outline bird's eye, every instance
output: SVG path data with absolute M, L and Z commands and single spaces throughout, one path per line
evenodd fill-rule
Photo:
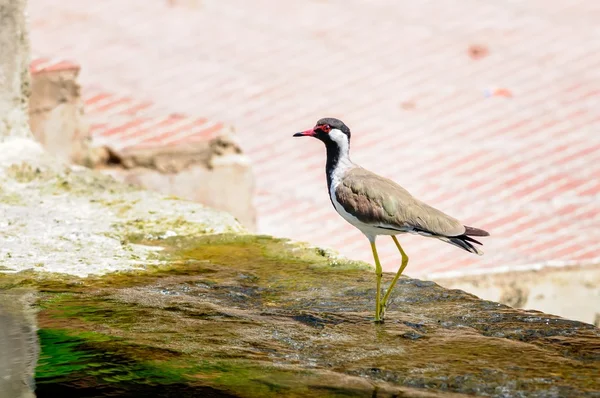
M 327 124 L 321 126 L 321 130 L 326 133 L 329 133 L 331 129 L 331 127 Z

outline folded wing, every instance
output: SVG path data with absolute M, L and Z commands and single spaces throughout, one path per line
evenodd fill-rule
M 405 232 L 414 232 L 426 235 L 448 237 L 464 235 L 467 229 L 456 219 L 426 204 L 415 198 L 406 190 L 391 180 L 377 175 L 361 167 L 357 167 L 348 171 L 336 188 L 336 198 L 346 211 L 354 215 L 361 221 L 377 227 Z

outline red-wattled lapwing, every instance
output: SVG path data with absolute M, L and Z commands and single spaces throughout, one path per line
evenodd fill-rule
M 472 244 L 482 244 L 470 236 L 489 236 L 489 232 L 464 225 L 456 219 L 416 199 L 406 190 L 391 180 L 373 173 L 353 163 L 349 158 L 350 130 L 342 121 L 334 118 L 323 118 L 311 129 L 294 134 L 294 137 L 309 136 L 319 139 L 325 144 L 327 153 L 326 168 L 327 184 L 331 201 L 336 211 L 348 222 L 360 230 L 370 242 L 375 263 L 377 280 L 375 322 L 383 321 L 387 301 L 394 286 L 407 265 L 408 257 L 395 236 L 402 233 L 411 233 L 438 239 L 472 253 L 480 255 L 484 253 Z M 382 270 L 375 243 L 377 235 L 391 235 L 402 257 L 401 265 L 382 300 L 380 299 Z

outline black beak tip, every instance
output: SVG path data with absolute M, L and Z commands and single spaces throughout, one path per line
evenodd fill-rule
M 295 137 L 300 137 L 304 135 L 302 132 L 297 132 L 299 133 L 296 133 L 292 136 Z

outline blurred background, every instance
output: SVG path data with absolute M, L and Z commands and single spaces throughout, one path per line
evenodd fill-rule
M 319 141 L 291 139 L 294 132 L 311 128 L 320 117 L 340 117 L 352 130 L 352 160 L 368 169 L 395 180 L 419 198 L 471 225 L 488 230 L 493 236 L 484 240 L 486 255 L 479 258 L 437 241 L 408 236 L 399 238 L 411 260 L 406 275 L 433 280 L 518 307 L 534 308 L 589 322 L 600 323 L 600 63 L 600 2 L 543 0 L 437 0 L 415 2 L 392 0 L 104 0 L 100 2 L 29 0 L 33 71 L 30 124 L 38 139 L 51 151 L 70 161 L 90 166 L 129 182 L 196 201 L 231 212 L 252 231 L 305 241 L 371 263 L 368 240 L 336 214 L 326 192 L 324 149 Z M 391 239 L 381 238 L 378 245 L 385 271 L 395 271 L 401 261 Z

